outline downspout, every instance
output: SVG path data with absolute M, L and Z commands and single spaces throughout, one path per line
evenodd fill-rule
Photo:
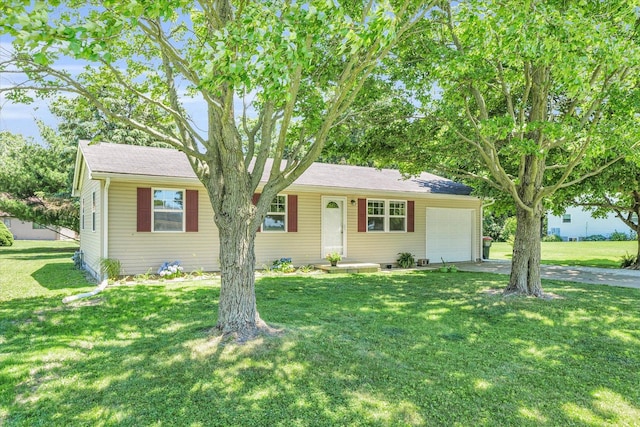
M 102 212 L 101 228 L 103 248 L 102 249 L 102 256 L 105 260 L 109 257 L 108 248 L 108 244 L 109 240 L 108 235 L 109 230 L 108 225 L 108 218 L 109 198 L 108 193 L 110 185 L 110 178 L 108 177 L 105 182 L 103 187 L 102 208 Z M 104 280 L 106 280 L 106 277 L 100 277 Z
M 110 178 L 107 178 L 102 190 L 102 218 L 101 222 L 102 244 L 102 252 L 103 258 L 108 258 L 108 192 L 110 184 Z M 102 280 L 100 284 L 90 292 L 65 297 L 62 301 L 65 304 L 84 298 L 93 296 L 103 291 L 108 285 L 108 279 L 105 277 L 101 277 Z

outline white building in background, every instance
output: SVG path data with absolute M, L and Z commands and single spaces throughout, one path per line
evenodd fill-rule
M 563 215 L 556 216 L 549 213 L 547 216 L 548 223 L 547 234 L 560 236 L 565 241 L 573 241 L 584 240 L 587 236 L 600 235 L 609 238 L 611 234 L 617 231 L 629 235 L 633 231 L 611 212 L 606 218 L 592 218 L 591 212 L 583 210 L 581 207 L 572 207 L 567 209 Z
M 15 240 L 71 240 L 77 238 L 77 233 L 67 228 L 50 228 L 28 221 L 23 221 L 17 218 L 13 217 L 0 211 L 0 222 L 4 223 L 12 234 Z

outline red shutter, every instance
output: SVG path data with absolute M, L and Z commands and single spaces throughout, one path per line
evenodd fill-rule
M 151 232 L 151 213 L 152 203 L 151 188 L 137 188 L 137 232 Z
M 287 214 L 288 215 L 287 220 L 287 232 L 298 232 L 298 204 L 297 206 L 298 196 L 296 195 L 288 195 L 287 206 L 288 211 Z
M 415 202 L 413 201 L 408 201 L 407 204 L 407 232 L 414 232 L 415 230 L 414 224 L 415 220 L 414 218 Z
M 256 206 L 260 198 L 261 194 L 262 193 L 254 193 L 252 199 L 252 203 Z M 261 227 L 257 227 L 259 228 L 255 231 L 259 232 L 261 231 Z
M 367 232 L 367 204 L 366 199 L 358 199 L 358 232 Z
M 185 206 L 186 224 L 186 232 L 198 232 L 198 222 L 199 217 L 198 198 L 198 190 L 186 190 Z

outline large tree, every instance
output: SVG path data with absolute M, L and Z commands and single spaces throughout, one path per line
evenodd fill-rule
M 345 114 L 367 76 L 402 35 L 421 18 L 427 7 L 421 2 L 353 2 L 317 1 L 301 2 L 277 1 L 255 2 L 219 0 L 170 0 L 136 1 L 108 0 L 104 1 L 38 3 L 26 9 L 22 1 L 5 2 L 5 14 L 0 20 L 1 31 L 14 37 L 13 50 L 2 62 L 2 71 L 18 70 L 28 77 L 24 83 L 15 87 L 24 94 L 24 90 L 49 91 L 65 90 L 77 94 L 116 122 L 124 123 L 184 152 L 208 193 L 219 232 L 221 283 L 217 328 L 225 334 L 248 338 L 265 326 L 256 309 L 254 285 L 254 239 L 273 197 L 299 177 L 320 153 L 334 124 Z M 141 117 L 128 117 L 111 111 L 108 100 L 101 98 L 94 81 L 108 81 L 126 97 L 135 97 L 172 119 L 169 123 L 147 122 Z M 91 79 L 65 71 L 55 63 L 65 57 L 94 63 Z M 184 102 L 193 99 L 201 102 L 206 121 L 202 128 L 186 111 Z M 270 156 L 272 160 L 267 182 L 262 186 L 259 201 L 251 203 Z M 243 102 L 242 111 L 235 111 L 238 100 Z
M 41 123 L 38 123 L 43 140 L 41 144 L 7 132 L 0 132 L 0 210 L 24 221 L 31 221 L 46 226 L 67 228 L 79 231 L 78 207 L 71 197 L 71 178 L 76 149 L 68 144 L 51 129 Z
M 395 86 L 412 94 L 416 111 L 405 119 L 392 121 L 381 131 L 373 132 L 367 151 L 375 148 L 409 171 L 427 168 L 472 180 L 500 201 L 510 203 L 517 219 L 510 280 L 505 292 L 542 296 L 540 273 L 540 227 L 545 200 L 561 189 L 575 186 L 621 159 L 640 139 L 638 88 L 640 64 L 639 33 L 640 20 L 636 1 L 591 1 L 577 2 L 537 0 L 503 2 L 488 0 L 470 0 L 462 2 L 442 2 L 432 16 L 439 24 L 433 33 L 426 30 L 406 39 L 395 61 L 388 66 L 389 74 L 404 82 Z

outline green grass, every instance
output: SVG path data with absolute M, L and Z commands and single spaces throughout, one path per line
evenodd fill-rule
M 281 336 L 260 339 L 245 345 L 218 346 L 208 331 L 215 325 L 219 284 L 213 281 L 111 287 L 93 298 L 62 306 L 60 295 L 81 291 L 84 282 L 64 289 L 55 274 L 33 281 L 29 268 L 39 271 L 52 263 L 65 264 L 63 276 L 77 277 L 66 252 L 55 258 L 56 251 L 22 253 L 28 260 L 5 248 L 0 253 L 3 276 L 8 259 L 15 273 L 11 284 L 22 287 L 23 296 L 3 291 L 4 300 L 0 306 L 0 426 L 154 425 L 223 426 L 420 426 L 424 425 L 503 426 L 574 425 L 578 426 L 637 425 L 640 418 L 640 319 L 639 290 L 544 281 L 545 290 L 561 297 L 553 300 L 502 297 L 491 292 L 507 285 L 505 276 L 467 273 L 452 274 L 427 272 L 356 275 L 267 276 L 257 283 L 258 306 L 263 319 L 285 330 Z M 30 282 L 34 290 L 15 282 Z
M 541 242 L 542 262 L 544 264 L 609 268 L 620 268 L 620 258 L 627 253 L 633 254 L 637 253 L 637 241 L 604 241 L 600 242 Z M 490 259 L 506 259 L 510 260 L 512 256 L 512 247 L 505 242 L 493 242 L 490 251 Z

